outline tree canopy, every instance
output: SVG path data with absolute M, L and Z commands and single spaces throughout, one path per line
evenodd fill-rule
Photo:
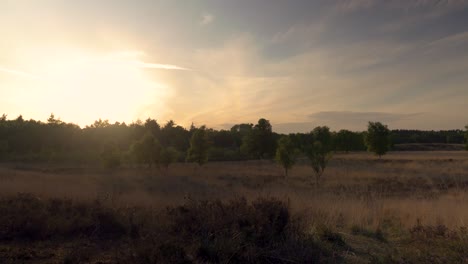
M 324 126 L 320 127 L 320 126 L 315 128 L 311 131 L 309 135 L 310 139 L 307 144 L 305 148 L 305 154 L 309 160 L 311 166 L 315 174 L 316 186 L 319 186 L 321 176 L 322 176 L 332 156 L 332 145 L 331 143 L 332 139 L 332 135 L 328 127 Z
M 293 167 L 296 162 L 297 157 L 298 155 L 298 151 L 295 147 L 290 137 L 291 136 L 282 136 L 279 140 L 275 158 L 278 163 L 283 167 L 286 178 L 288 175 L 288 171 Z
M 162 123 L 150 118 L 143 121 L 138 120 L 129 124 L 116 122 L 112 123 L 104 119 L 98 119 L 90 125 L 82 128 L 72 123 L 65 122 L 52 113 L 44 122 L 31 119 L 27 120 L 20 116 L 10 119 L 3 113 L 0 117 L 0 162 L 51 162 L 56 163 L 65 162 L 79 164 L 107 164 L 110 168 L 119 162 L 123 165 L 132 163 L 161 166 L 174 161 L 182 162 L 186 160 L 188 151 L 191 146 L 191 139 L 198 129 L 194 126 L 186 129 L 172 120 Z M 209 143 L 204 159 L 215 161 L 256 159 L 272 159 L 276 157 L 276 146 L 282 135 L 274 132 L 268 119 L 261 118 L 257 124 L 243 123 L 234 125 L 229 129 L 220 130 L 204 128 L 206 138 Z M 333 132 L 322 127 L 317 129 L 312 133 L 295 133 L 288 136 L 293 146 L 305 153 L 319 140 L 324 147 L 315 146 L 315 149 L 324 149 L 335 151 L 363 151 L 369 146 L 364 139 L 374 142 L 379 137 L 370 137 L 368 132 L 359 132 L 344 130 Z M 465 144 L 466 131 L 462 130 L 428 131 L 408 130 L 393 130 L 387 133 L 392 137 L 383 137 L 386 151 L 391 144 L 416 143 L 442 143 Z
M 137 141 L 132 145 L 132 151 L 137 163 L 142 163 L 146 164 L 150 167 L 153 165 L 159 166 L 160 163 L 161 145 L 154 135 L 149 132 L 144 135 L 144 137 Z
M 188 150 L 187 161 L 195 162 L 199 164 L 200 165 L 202 165 L 207 162 L 208 158 L 208 150 L 210 146 L 206 131 L 206 127 L 202 126 L 194 131 L 190 140 L 190 147 Z
M 368 122 L 368 128 L 367 132 L 365 136 L 365 143 L 367 147 L 368 151 L 372 152 L 380 157 L 386 153 L 389 149 L 390 143 L 390 131 L 387 126 L 379 122 Z
M 466 125 L 465 128 L 465 149 L 468 150 L 468 125 Z
M 269 121 L 263 118 L 261 118 L 255 126 L 247 132 L 246 136 L 243 139 L 243 148 L 246 153 L 252 157 L 261 159 L 273 157 L 276 149 L 276 142 L 274 133 L 272 131 L 272 127 Z

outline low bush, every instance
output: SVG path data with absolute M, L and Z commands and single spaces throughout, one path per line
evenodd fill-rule
M 226 202 L 216 201 L 190 201 L 183 205 L 159 210 L 147 208 L 109 208 L 98 202 L 87 203 L 58 199 L 43 200 L 32 195 L 22 194 L 18 196 L 0 199 L 0 243 L 14 242 L 29 243 L 36 241 L 71 241 L 79 239 L 118 248 L 113 256 L 116 262 L 127 263 L 317 263 L 341 262 L 340 254 L 335 253 L 346 243 L 339 235 L 329 231 L 316 234 L 306 230 L 301 218 L 292 216 L 287 204 L 277 199 L 261 199 L 251 202 L 241 198 Z M 62 260 L 70 264 L 77 252 L 82 252 L 77 248 Z
M 69 200 L 55 199 L 43 200 L 30 194 L 21 194 L 14 197 L 0 199 L 0 237 L 0 241 L 10 240 L 31 241 L 48 239 L 85 237 L 101 239 L 119 238 L 127 233 L 125 214 L 122 212 L 102 206 L 99 202 L 89 203 L 80 203 Z

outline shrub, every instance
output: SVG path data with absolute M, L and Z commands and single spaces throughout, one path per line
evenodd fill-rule
M 372 152 L 379 156 L 379 158 L 387 152 L 389 148 L 390 144 L 390 131 L 387 126 L 379 122 L 368 122 L 368 129 L 365 135 L 365 144 L 367 147 L 368 151 Z
M 146 208 L 108 208 L 97 202 L 81 203 L 64 199 L 53 199 L 43 200 L 30 195 L 20 195 L 0 199 L 0 243 L 9 240 L 30 242 L 37 241 L 63 241 L 81 239 L 86 239 L 100 245 L 109 245 L 116 248 L 111 258 L 120 263 L 297 263 L 338 262 L 341 258 L 335 253 L 343 249 L 344 241 L 339 235 L 328 231 L 318 235 L 305 230 L 301 218 L 293 218 L 286 203 L 276 199 L 259 199 L 250 203 L 241 198 L 226 202 L 216 201 L 190 201 L 181 206 L 170 207 L 163 211 Z M 97 251 L 89 250 L 94 247 L 87 244 L 80 244 L 80 246 L 72 249 L 64 256 L 63 263 L 90 262 Z
M 375 239 L 382 242 L 386 242 L 387 241 L 383 232 L 382 229 L 378 228 L 374 231 L 363 228 L 356 225 L 354 226 L 353 226 L 351 230 L 353 235 L 360 235 Z
M 21 240 L 32 241 L 57 238 L 74 238 L 79 236 L 92 237 L 100 239 L 113 239 L 121 237 L 127 233 L 125 214 L 114 209 L 107 208 L 97 203 L 83 204 L 64 199 L 55 199 L 43 200 L 30 194 L 20 194 L 16 197 L 4 198 L 0 199 L 0 228 L 0 240 Z
M 305 263 L 316 262 L 330 255 L 328 251 L 320 247 L 318 242 L 313 240 L 311 235 L 307 235 L 302 229 L 298 228 L 298 223 L 292 221 L 287 205 L 277 199 L 260 199 L 249 204 L 244 198 L 224 203 L 219 201 L 207 202 L 192 202 L 186 205 L 168 209 L 168 215 L 171 223 L 169 229 L 172 234 L 180 238 L 179 243 L 188 248 L 199 241 L 198 246 L 192 254 L 202 262 L 214 263 L 231 261 L 235 263 L 281 263 L 280 259 Z

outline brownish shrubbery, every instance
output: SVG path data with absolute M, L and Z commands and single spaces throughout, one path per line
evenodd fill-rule
M 120 249 L 112 251 L 113 261 L 127 263 L 288 263 L 294 262 L 299 263 L 335 262 L 339 260 L 338 254 L 333 254 L 346 246 L 339 235 L 329 231 L 316 234 L 306 231 L 300 218 L 292 216 L 286 203 L 276 199 L 259 199 L 250 203 L 243 199 L 236 199 L 228 202 L 214 201 L 189 201 L 184 205 L 163 210 L 154 210 L 147 208 L 109 208 L 98 202 L 88 203 L 55 199 L 42 200 L 31 195 L 22 194 L 14 197 L 0 199 L 0 243 L 20 242 L 25 243 L 32 243 L 36 241 L 61 241 L 86 240 L 101 246 L 107 244 Z M 76 248 L 65 258 L 77 260 L 80 251 Z
M 127 220 L 121 212 L 103 206 L 98 202 L 88 204 L 65 199 L 55 199 L 41 200 L 40 198 L 27 194 L 21 194 L 14 197 L 0 199 L 0 208 L 0 241 L 10 240 L 31 241 L 49 239 L 62 239 L 84 237 L 103 239 L 119 238 L 127 234 L 128 230 Z

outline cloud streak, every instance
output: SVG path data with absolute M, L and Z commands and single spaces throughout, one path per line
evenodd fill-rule
M 21 69 L 40 74 L 49 70 L 40 63 L 52 61 L 56 57 L 84 72 L 96 73 L 96 68 L 105 72 L 108 67 L 144 73 L 145 78 L 161 85 L 160 91 L 171 90 L 170 95 L 164 97 L 165 114 L 161 114 L 161 97 L 154 97 L 146 108 L 153 117 L 164 120 L 173 119 L 186 126 L 193 122 L 210 126 L 223 123 L 254 122 L 263 116 L 284 132 L 309 131 L 318 125 L 327 125 L 335 129 L 364 130 L 368 120 L 388 123 L 391 128 L 448 129 L 465 125 L 468 108 L 466 88 L 468 63 L 468 53 L 465 47 L 468 42 L 468 1 L 412 0 L 341 0 L 319 1 L 298 0 L 293 3 L 282 1 L 252 0 L 239 3 L 232 1 L 204 1 L 194 5 L 167 0 L 163 1 L 149 1 L 137 6 L 125 3 L 115 12 L 100 12 L 99 4 L 90 4 L 83 1 L 57 8 L 61 11 L 48 14 L 52 19 L 63 22 L 56 32 L 50 30 L 55 27 L 42 23 L 44 13 L 38 12 L 45 4 L 31 5 L 29 14 L 21 8 L 7 16 L 0 16 L 0 28 L 5 30 L 15 23 L 15 27 L 0 45 L 0 56 L 5 67 L 0 71 L 10 78 L 1 78 L 0 88 L 3 96 L 8 88 L 21 99 L 19 88 L 30 74 Z M 67 56 L 83 49 L 90 60 L 70 61 Z M 119 14 L 114 17 L 105 17 L 110 29 L 102 25 L 96 33 L 95 24 L 100 25 L 104 14 Z M 87 20 L 77 24 L 84 10 L 96 10 L 87 14 Z M 64 54 L 55 53 L 57 43 L 64 43 Z M 110 6 L 102 5 L 103 10 L 107 11 Z M 58 70 L 65 68 L 58 62 Z M 17 105 L 27 105 L 19 100 Z M 147 16 L 150 11 L 156 15 Z
M 326 121 L 343 122 L 361 122 L 376 121 L 389 122 L 409 119 L 417 116 L 423 113 L 408 113 L 404 114 L 400 113 L 374 112 L 364 112 L 342 111 L 323 111 L 309 115 L 309 118 L 316 120 Z
M 13 69 L 6 67 L 4 67 L 0 66 L 0 72 L 8 74 L 22 77 L 33 78 L 37 78 L 37 76 L 33 74 L 28 73 L 26 72 Z
M 133 61 L 131 62 L 135 64 L 135 66 L 142 68 L 156 69 L 171 70 L 183 70 L 187 71 L 192 70 L 187 68 L 186 68 L 175 65 L 167 64 L 151 63 L 140 61 Z
M 322 111 L 311 114 L 308 117 L 314 125 L 327 125 L 334 129 L 339 129 L 343 128 L 360 131 L 365 129 L 368 122 L 381 122 L 395 128 L 409 128 L 405 126 L 409 123 L 414 122 L 419 118 L 423 117 L 426 113 L 403 113 L 381 112 L 335 111 Z
M 213 22 L 215 18 L 212 14 L 203 14 L 201 18 L 200 25 L 207 25 Z
M 301 132 L 305 133 L 310 131 L 317 126 L 329 126 L 332 130 L 349 129 L 355 131 L 364 131 L 369 121 L 373 122 L 377 121 L 389 125 L 391 129 L 400 128 L 409 128 L 406 123 L 414 122 L 414 120 L 424 115 L 426 113 L 401 113 L 379 112 L 364 112 L 342 111 L 320 111 L 307 116 L 310 121 L 302 122 L 273 123 L 273 130 L 280 133 Z

